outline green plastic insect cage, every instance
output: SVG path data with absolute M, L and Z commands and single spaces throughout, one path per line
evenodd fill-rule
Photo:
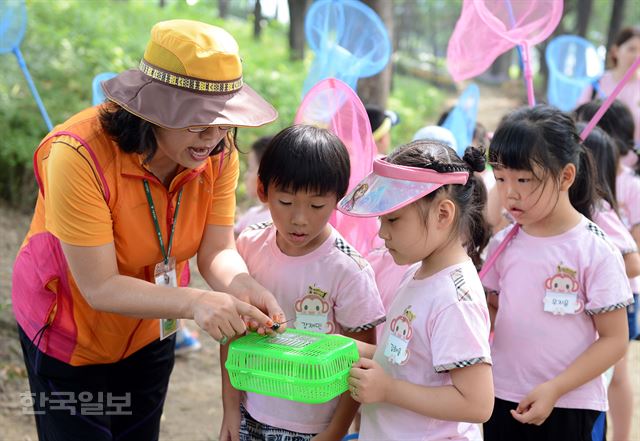
M 359 359 L 356 343 L 351 339 L 340 335 L 319 333 L 288 328 L 284 333 L 268 336 L 251 333 L 234 341 L 230 345 L 227 360 L 225 364 L 231 383 L 236 389 L 248 391 L 304 403 L 324 403 L 348 390 L 348 374 L 352 364 Z

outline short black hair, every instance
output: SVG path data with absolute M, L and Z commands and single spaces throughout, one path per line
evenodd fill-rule
M 633 115 L 625 103 L 617 99 L 614 100 L 598 122 L 597 125 L 613 138 L 621 156 L 625 156 L 634 147 L 634 137 L 635 125 Z M 591 120 L 603 104 L 603 100 L 598 99 L 584 103 L 577 108 L 574 113 L 577 121 L 582 121 L 587 122 Z
M 271 141 L 274 137 L 271 135 L 267 135 L 259 138 L 252 144 L 251 149 L 255 155 L 257 163 L 259 163 Z
M 328 130 L 308 125 L 293 125 L 279 132 L 271 141 L 260 162 L 258 176 L 267 193 L 269 184 L 273 184 L 278 188 L 285 189 L 294 193 L 300 190 L 321 194 L 334 193 L 339 200 L 345 195 L 348 188 L 350 172 L 349 154 L 345 146 L 339 138 Z
M 103 129 L 124 153 L 136 153 L 145 155 L 144 162 L 149 162 L 154 156 L 157 150 L 157 142 L 154 130 L 158 126 L 135 115 L 114 102 L 109 102 L 99 109 L 99 120 Z M 214 156 L 223 151 L 226 145 L 236 147 L 235 141 L 237 133 L 237 128 L 235 128 L 228 133 L 211 152 L 210 156 Z
M 384 109 L 374 105 L 370 105 L 365 107 L 367 113 L 371 128 L 372 132 L 378 129 L 382 124 L 387 116 Z
M 614 141 L 605 131 L 596 126 L 592 130 L 585 140 L 583 140 L 583 145 L 590 150 L 594 160 L 597 165 L 596 170 L 596 174 L 603 199 L 608 203 L 611 208 L 618 212 L 616 185 L 616 181 L 619 158 L 619 153 Z M 579 122 L 576 126 L 579 132 L 583 131 L 588 124 L 585 122 Z

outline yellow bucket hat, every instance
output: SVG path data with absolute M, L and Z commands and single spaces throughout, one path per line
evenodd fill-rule
M 151 30 L 151 37 L 138 68 L 128 70 L 102 83 L 105 96 L 130 112 L 159 126 L 171 129 L 179 129 L 192 126 L 225 125 L 240 127 L 257 127 L 274 121 L 278 115 L 276 110 L 243 81 L 242 66 L 237 43 L 229 33 L 218 27 L 192 20 L 170 20 L 157 23 Z

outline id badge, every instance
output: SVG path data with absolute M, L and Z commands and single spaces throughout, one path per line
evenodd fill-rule
M 568 293 L 556 292 L 547 290 L 544 299 L 544 311 L 555 315 L 576 314 L 582 311 L 583 307 L 582 301 L 578 299 L 577 293 Z
M 154 272 L 155 282 L 157 286 L 177 287 L 176 264 L 175 257 L 169 257 L 167 265 L 163 261 L 157 264 L 156 264 Z M 177 332 L 178 326 L 178 319 L 160 319 L 160 340 L 163 340 L 168 337 Z

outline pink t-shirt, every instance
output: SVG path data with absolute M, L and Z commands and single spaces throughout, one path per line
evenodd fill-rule
M 622 255 L 638 251 L 635 241 L 617 213 L 604 201 L 602 201 L 601 206 L 596 209 L 593 220 L 606 234 L 608 238 L 620 251 Z
M 447 268 L 430 277 L 420 280 L 413 279 L 416 269 L 408 274 L 390 308 L 387 321 L 384 326 L 383 335 L 377 347 L 374 358 L 392 377 L 419 385 L 433 387 L 453 384 L 449 371 L 480 363 L 491 363 L 489 343 L 490 322 L 483 289 L 476 271 L 470 260 Z M 381 440 L 482 440 L 479 428 L 477 424 L 437 420 L 388 403 L 376 403 L 362 406 L 360 441 Z
M 411 265 L 397 265 L 386 247 L 376 248 L 366 255 L 366 259 L 370 264 L 375 274 L 376 283 L 386 312 L 398 291 L 400 284 Z
M 618 215 L 609 205 L 606 201 L 602 201 L 602 205 L 596 209 L 593 220 L 607 235 L 610 240 L 620 251 L 623 256 L 638 251 L 637 246 L 635 241 Z M 632 292 L 636 293 L 640 292 L 640 277 L 636 277 L 629 280 Z
M 267 205 L 263 204 L 259 204 L 251 207 L 243 214 L 239 217 L 234 227 L 234 231 L 237 236 L 245 229 L 251 225 L 271 221 L 271 215 Z
M 623 88 L 617 97 L 617 99 L 624 103 L 631 110 L 635 124 L 635 131 L 634 138 L 637 144 L 640 142 L 640 77 L 634 75 Z M 613 77 L 611 71 L 606 71 L 599 81 L 599 86 L 605 97 L 609 96 L 614 90 L 618 83 Z M 578 105 L 591 100 L 592 92 L 592 86 L 585 89 L 578 101 Z M 599 98 L 604 98 L 600 96 Z
M 521 229 L 510 242 L 483 278 L 484 287 L 499 293 L 499 303 L 492 346 L 494 383 L 496 398 L 518 403 L 537 386 L 559 375 L 598 338 L 592 315 L 608 312 L 629 305 L 633 301 L 621 254 L 597 225 L 583 217 L 578 225 L 559 235 L 548 237 L 533 237 Z M 603 374 L 564 395 L 557 401 L 555 407 L 607 411 L 607 394 Z M 488 256 L 492 255 L 512 226 L 498 233 L 490 242 Z M 572 311 L 561 315 L 563 307 Z
M 306 255 L 293 257 L 283 254 L 276 243 L 276 228 L 269 222 L 248 227 L 237 239 L 237 248 L 247 265 L 251 275 L 274 294 L 288 319 L 294 319 L 286 326 L 324 333 L 358 332 L 370 329 L 384 321 L 385 313 L 375 283 L 373 271 L 368 263 L 342 237 L 337 231 L 333 230 L 329 238 L 316 249 Z M 243 403 L 250 415 L 261 423 L 301 433 L 319 433 L 327 427 L 338 403 L 339 397 L 327 403 L 319 404 L 305 404 L 247 392 Z
M 622 220 L 626 227 L 630 230 L 635 226 L 640 224 L 640 177 L 635 174 L 630 168 L 623 166 L 622 171 L 616 176 L 616 191 L 619 208 L 619 213 Z

